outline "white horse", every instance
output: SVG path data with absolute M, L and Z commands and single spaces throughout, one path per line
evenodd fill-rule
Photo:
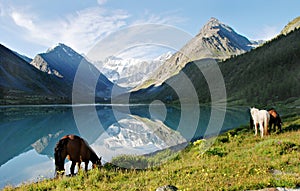
M 270 115 L 267 110 L 259 110 L 256 108 L 250 108 L 251 117 L 252 117 L 255 129 L 255 137 L 257 134 L 257 127 L 259 123 L 259 125 L 261 137 L 268 134 L 268 126 L 270 118 Z

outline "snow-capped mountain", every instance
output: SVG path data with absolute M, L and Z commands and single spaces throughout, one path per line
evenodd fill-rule
M 171 52 L 168 52 L 152 60 L 148 61 L 132 58 L 124 59 L 112 56 L 107 58 L 98 68 L 108 79 L 120 86 L 128 88 L 132 88 L 140 84 L 146 80 L 150 75 L 168 59 L 170 58 L 172 54 Z
M 253 43 L 245 37 L 241 35 L 236 32 L 229 26 L 220 22 L 220 21 L 215 18 L 211 18 L 206 25 L 205 24 L 198 34 L 193 38 L 179 51 L 172 55 L 153 75 L 148 78 L 147 83 L 145 83 L 141 86 L 139 88 L 147 87 L 152 84 L 160 84 L 170 77 L 178 73 L 188 62 L 205 58 L 224 59 L 228 58 L 233 55 L 238 55 L 246 52 L 257 46 L 257 42 Z
M 79 54 L 69 47 L 61 43 L 58 44 L 58 45 L 52 48 L 48 49 L 46 53 L 42 53 L 35 56 L 35 57 L 30 64 L 42 71 L 51 75 L 54 75 L 60 78 L 64 78 L 64 79 L 73 81 L 76 71 L 79 65 L 84 58 Z

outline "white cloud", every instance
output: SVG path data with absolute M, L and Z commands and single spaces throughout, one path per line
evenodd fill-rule
M 85 52 L 97 41 L 109 33 L 118 29 L 127 24 L 126 19 L 130 16 L 127 12 L 120 10 L 115 10 L 111 11 L 98 7 L 94 7 L 79 11 L 73 14 L 70 14 L 61 19 L 51 20 L 42 20 L 36 15 L 31 14 L 29 11 L 12 9 L 9 15 L 17 26 L 24 30 L 23 36 L 26 40 L 49 47 L 55 43 L 61 42 L 70 46 L 80 52 Z
M 176 12 L 168 12 L 155 15 L 146 10 L 141 19 L 135 18 L 131 18 L 132 17 L 127 11 L 118 9 L 119 10 L 113 10 L 105 8 L 101 6 L 87 8 L 61 17 L 60 18 L 56 17 L 43 18 L 30 6 L 18 8 L 11 6 L 6 8 L 6 17 L 9 17 L 11 27 L 16 28 L 19 33 L 18 35 L 23 39 L 36 45 L 50 47 L 58 43 L 63 43 L 74 48 L 77 52 L 86 54 L 97 42 L 110 34 L 127 26 L 149 23 L 174 25 L 173 24 L 184 21 L 183 19 L 177 16 Z M 107 0 L 98 0 L 98 4 L 106 3 Z M 2 7 L 0 3 L 0 13 L 3 14 Z M 128 22 L 130 17 L 133 21 Z M 134 35 L 129 38 L 136 38 Z
M 123 53 L 123 56 L 125 56 L 124 52 L 129 51 L 126 55 L 134 55 L 131 53 L 136 53 L 137 56 L 133 57 L 140 57 L 148 52 L 147 46 L 150 47 L 154 47 L 160 51 L 164 46 L 167 51 L 167 49 L 178 50 L 192 38 L 189 34 L 175 27 L 169 25 L 161 24 L 139 24 L 141 25 L 136 25 L 119 30 L 103 39 L 94 46 L 93 48 L 87 55 L 91 60 L 96 61 L 102 61 L 109 56 L 117 56 Z M 153 56 L 153 48 L 151 48 L 151 53 Z M 140 55 L 136 50 L 142 51 Z
M 186 19 L 182 17 L 176 16 L 179 14 L 175 11 L 172 11 L 166 12 L 159 14 L 154 14 L 147 10 L 145 10 L 144 13 L 144 15 L 142 19 L 138 19 L 132 24 L 143 24 L 147 23 L 156 24 L 166 24 L 173 25 L 177 23 L 180 23 L 186 21 Z
M 15 24 L 24 28 L 25 28 L 30 31 L 35 30 L 35 27 L 33 23 L 32 16 L 24 14 L 21 13 L 16 11 L 12 11 L 10 17 L 11 15 L 11 17 L 15 23 Z
M 98 4 L 101 5 L 105 4 L 107 1 L 108 0 L 97 0 Z
M 174 50 L 168 47 L 164 47 L 164 46 L 157 44 L 158 45 L 146 44 L 144 45 L 132 47 L 121 52 L 120 53 L 119 55 L 115 55 L 123 59 L 128 59 L 133 58 L 141 60 L 146 61 L 152 60 L 159 57 L 160 56 L 164 53 L 169 52 L 174 52 Z
M 60 36 L 62 37 L 61 41 L 68 44 L 69 42 L 73 47 L 78 49 L 83 48 L 85 52 L 100 39 L 107 35 L 109 33 L 114 31 L 127 24 L 126 19 L 130 16 L 125 12 L 120 10 L 114 11 L 110 11 L 100 8 L 91 8 L 78 12 L 73 15 L 69 15 L 65 21 L 61 21 L 64 27 L 64 29 Z

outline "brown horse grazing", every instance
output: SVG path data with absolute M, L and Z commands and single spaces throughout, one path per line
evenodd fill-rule
M 93 164 L 93 168 L 97 167 L 100 168 L 101 166 L 101 157 L 99 158 L 85 140 L 78 136 L 74 135 L 67 135 L 63 137 L 58 141 L 54 150 L 55 165 L 56 167 L 55 171 L 55 175 L 56 177 L 61 174 L 62 175 L 65 171 L 64 167 L 64 163 L 66 156 L 71 161 L 72 161 L 71 167 L 70 169 L 71 175 L 74 175 L 74 171 L 76 164 L 79 164 L 79 169 L 80 167 L 80 163 L 83 162 L 85 163 L 85 171 L 87 171 L 89 162 L 90 160 Z
M 276 125 L 281 133 L 282 129 L 282 121 L 280 117 L 280 116 L 275 109 L 272 108 L 268 110 L 268 111 L 270 115 L 270 122 L 269 120 L 270 132 L 272 129 L 272 125 L 275 132 L 276 130 Z

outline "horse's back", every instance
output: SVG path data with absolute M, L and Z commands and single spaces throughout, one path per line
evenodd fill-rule
M 270 115 L 268 111 L 266 110 L 259 110 L 258 114 L 258 118 L 261 120 L 264 120 L 266 117 L 269 121 L 270 118 Z
M 81 154 L 81 146 L 82 142 L 80 137 L 75 135 L 68 135 L 67 134 L 68 142 L 66 146 L 68 156 L 69 160 L 77 162 L 80 162 L 81 158 L 80 156 Z
M 92 152 L 90 147 L 86 141 L 82 138 L 76 135 L 68 135 L 69 141 L 67 147 L 70 160 L 73 161 L 79 162 L 88 161 L 90 158 L 91 152 Z
M 92 153 L 94 153 L 94 152 L 87 142 L 83 139 L 82 138 L 81 151 L 81 159 L 82 161 L 86 161 L 90 160 Z

